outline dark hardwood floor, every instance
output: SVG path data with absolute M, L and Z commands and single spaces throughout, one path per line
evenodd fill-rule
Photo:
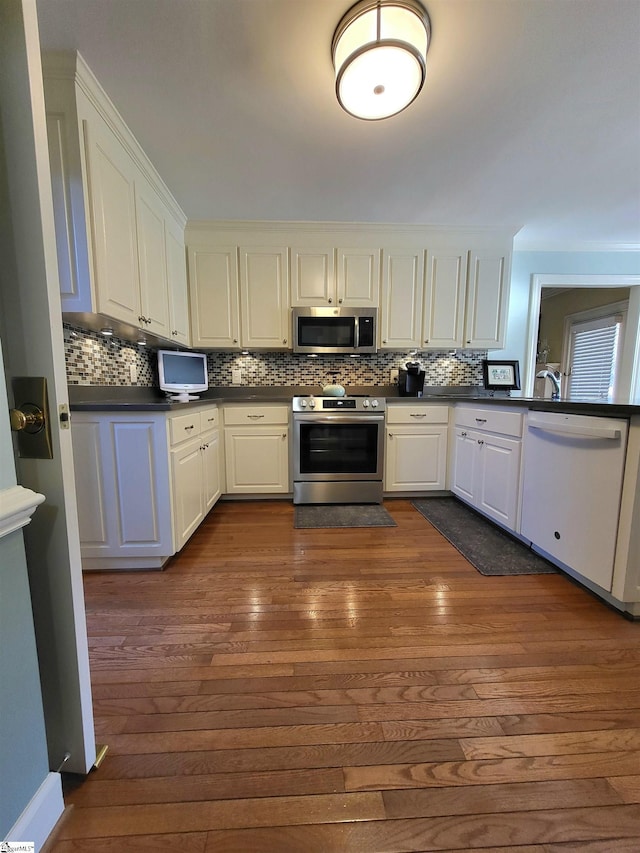
M 528 853 L 639 851 L 640 839 L 640 629 L 562 575 L 483 577 L 404 499 L 384 502 L 398 526 L 389 529 L 294 530 L 292 505 L 288 502 L 220 503 L 185 548 L 162 573 L 104 573 L 85 576 L 97 739 L 109 745 L 108 757 L 82 784 L 67 783 L 68 811 L 47 848 L 51 853 L 165 851 L 185 853 L 362 853 L 441 850 Z

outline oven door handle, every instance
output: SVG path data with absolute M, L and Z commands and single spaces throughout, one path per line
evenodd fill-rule
M 293 417 L 294 422 L 317 423 L 349 424 L 366 423 L 384 423 L 384 414 L 377 415 L 364 415 L 359 413 L 355 415 L 351 415 L 346 413 L 336 414 L 295 413 Z

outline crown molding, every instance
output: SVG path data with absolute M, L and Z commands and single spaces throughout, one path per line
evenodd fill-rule
M 514 239 L 514 253 L 521 252 L 578 253 L 591 252 L 595 253 L 616 252 L 640 252 L 640 243 L 633 243 L 598 241 L 571 241 L 565 242 L 549 241 L 521 238 L 516 235 Z

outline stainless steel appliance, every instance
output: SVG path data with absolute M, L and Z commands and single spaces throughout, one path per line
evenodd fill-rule
M 368 354 L 377 352 L 377 308 L 306 307 L 292 309 L 293 327 L 293 349 L 295 353 L 318 354 Z
M 383 498 L 383 468 L 385 399 L 366 396 L 329 397 L 319 396 L 298 396 L 293 398 L 293 504 L 322 503 L 381 503 Z

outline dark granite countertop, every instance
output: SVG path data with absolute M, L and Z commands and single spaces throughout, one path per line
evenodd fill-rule
M 239 402 L 290 403 L 293 396 L 304 394 L 320 394 L 319 387 L 299 386 L 221 387 L 211 388 L 197 400 L 185 403 L 170 401 L 154 387 L 117 386 L 89 386 L 69 385 L 70 407 L 72 411 L 179 411 L 209 403 Z M 524 408 L 536 411 L 558 412 L 611 417 L 628 417 L 640 415 L 640 405 L 625 402 L 559 401 L 538 398 L 512 397 L 497 393 L 492 395 L 481 387 L 471 386 L 438 386 L 425 388 L 423 398 L 401 397 L 396 386 L 360 386 L 346 388 L 349 394 L 368 394 L 385 398 L 389 402 L 407 404 L 438 402 L 474 402 Z

